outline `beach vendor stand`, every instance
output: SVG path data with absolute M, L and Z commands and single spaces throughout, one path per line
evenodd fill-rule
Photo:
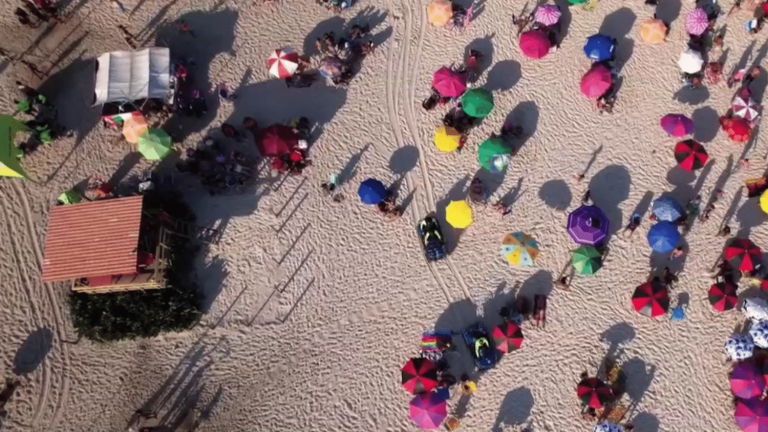
M 176 86 L 169 49 L 164 47 L 151 47 L 135 51 L 118 51 L 103 54 L 97 58 L 95 66 L 95 80 L 93 104 L 102 106 L 101 116 L 106 126 L 111 127 L 121 125 L 128 119 L 139 113 L 146 117 L 153 111 L 161 111 L 164 107 L 173 105 Z

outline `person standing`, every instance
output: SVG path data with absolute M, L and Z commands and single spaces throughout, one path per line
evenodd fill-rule
M 50 18 L 45 14 L 40 11 L 35 5 L 29 1 L 23 1 L 23 5 L 26 10 L 33 15 L 41 22 L 48 22 Z

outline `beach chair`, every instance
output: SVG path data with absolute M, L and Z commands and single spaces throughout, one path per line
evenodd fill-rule
M 534 296 L 533 317 L 536 323 L 537 329 L 540 325 L 544 329 L 546 325 L 546 312 L 547 296 L 545 295 L 538 294 Z

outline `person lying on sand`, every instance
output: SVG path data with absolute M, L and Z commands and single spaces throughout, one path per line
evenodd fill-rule
M 635 213 L 631 216 L 631 217 L 629 222 L 625 228 L 623 232 L 623 235 L 627 236 L 627 232 L 629 232 L 629 236 L 631 236 L 634 232 L 640 225 L 642 218 L 639 214 Z

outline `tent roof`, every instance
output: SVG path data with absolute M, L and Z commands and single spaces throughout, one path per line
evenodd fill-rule
M 162 47 L 152 47 L 134 51 L 119 51 L 102 54 L 97 60 L 97 65 L 95 89 L 95 105 L 111 102 L 125 102 L 148 98 L 167 99 L 171 94 L 170 82 L 171 70 L 170 49 Z
M 84 277 L 131 274 L 135 273 L 137 268 L 137 252 L 143 200 L 142 195 L 76 204 L 57 206 L 50 212 L 42 273 L 43 282 L 69 280 Z

